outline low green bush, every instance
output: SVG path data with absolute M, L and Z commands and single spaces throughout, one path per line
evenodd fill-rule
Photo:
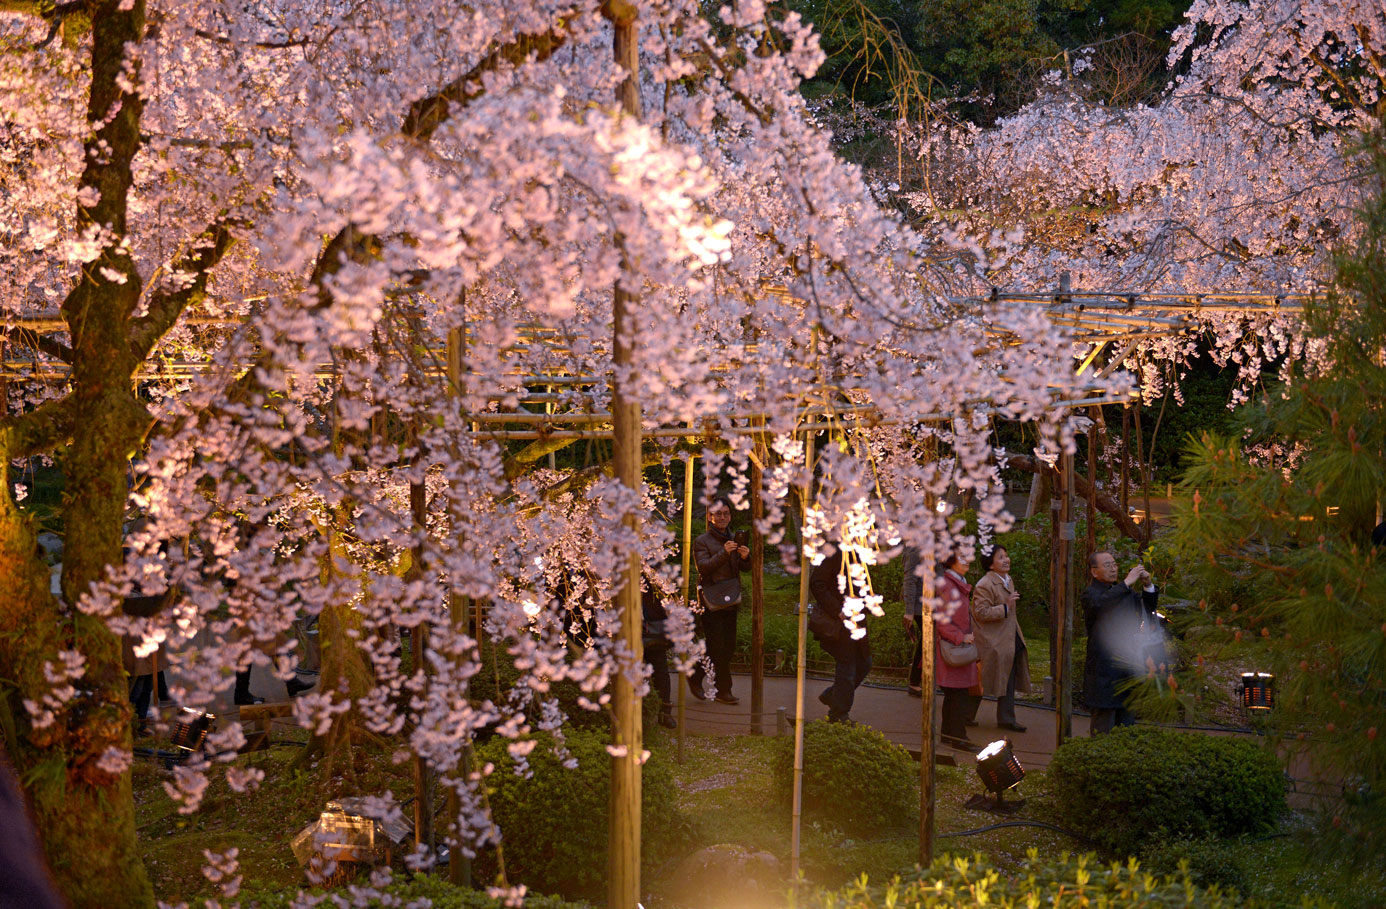
M 1160 840 L 1242 836 L 1268 831 L 1286 808 L 1283 773 L 1275 757 L 1252 741 L 1228 737 L 1186 733 L 1147 727 L 1129 727 L 1100 737 L 1070 740 L 1057 750 L 1046 774 L 1060 823 L 1119 855 L 1138 855 L 1150 844 Z
M 435 909 L 500 909 L 505 903 L 488 896 L 484 890 L 466 889 L 454 886 L 440 876 L 422 875 L 398 877 L 382 891 L 382 898 L 364 903 L 351 902 L 352 906 L 360 905 L 374 907 L 416 905 L 426 898 Z M 288 909 L 295 904 L 299 892 L 297 888 L 267 890 L 248 888 L 238 894 L 241 905 L 265 909 Z M 523 903 L 527 909 L 588 909 L 589 903 L 571 902 L 555 897 L 527 892 Z M 328 891 L 316 890 L 312 892 L 321 898 L 327 897 Z M 333 906 L 338 905 L 327 898 L 321 905 Z
M 905 826 L 918 817 L 918 767 L 906 750 L 888 740 L 882 733 L 868 727 L 815 721 L 804 726 L 803 815 L 830 824 L 847 834 L 872 834 L 883 828 Z M 787 737 L 777 742 L 773 766 L 774 791 L 786 806 L 792 801 L 794 739 Z
M 937 907 L 986 906 L 1001 909 L 1032 909 L 1039 906 L 1087 906 L 1108 909 L 1134 909 L 1138 907 L 1177 906 L 1189 909 L 1228 909 L 1245 905 L 1240 898 L 1215 888 L 1201 889 L 1182 871 L 1166 878 L 1151 874 L 1135 863 L 1103 865 L 1090 855 L 1074 856 L 1065 854 L 1056 860 L 1041 860 L 1033 848 L 1019 867 L 997 868 L 983 856 L 938 858 L 929 869 L 898 877 L 885 884 L 872 885 L 863 878 L 840 890 L 817 894 L 817 905 L 825 909 L 886 909 L 890 907 Z
M 1243 857 L 1246 846 L 1242 841 L 1211 838 L 1177 839 L 1157 838 L 1143 845 L 1140 856 L 1142 866 L 1159 873 L 1172 873 L 1183 868 L 1195 883 L 1203 887 L 1217 886 L 1227 891 L 1249 892 L 1250 879 Z
M 527 757 L 529 777 L 515 775 L 516 760 L 508 752 L 509 740 L 495 738 L 476 749 L 479 765 L 495 765 L 486 783 L 493 817 L 502 831 L 504 859 L 509 880 L 540 892 L 557 893 L 569 898 L 601 896 L 607 872 L 610 775 L 609 734 L 595 730 L 566 728 L 566 749 L 578 765 L 570 770 L 553 750 L 554 739 L 545 733 L 534 737 L 538 742 Z M 673 776 L 665 756 L 654 751 L 642 769 L 642 859 L 650 868 L 666 858 L 688 830 L 677 809 Z M 493 870 L 494 856 L 485 853 L 477 858 L 484 880 Z

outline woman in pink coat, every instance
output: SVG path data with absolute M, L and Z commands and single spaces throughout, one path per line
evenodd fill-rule
M 966 721 L 970 711 L 969 690 L 978 685 L 979 671 L 976 661 L 963 666 L 949 666 L 942 658 L 941 641 L 959 645 L 974 642 L 969 605 L 971 586 L 963 579 L 970 563 L 956 553 L 946 558 L 938 589 L 941 604 L 934 615 L 935 633 L 935 678 L 943 693 L 941 740 L 952 747 L 975 753 L 980 747 L 966 739 Z

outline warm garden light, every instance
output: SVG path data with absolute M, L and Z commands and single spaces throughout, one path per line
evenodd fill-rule
M 1010 739 L 1004 739 L 991 742 L 977 754 L 977 773 L 986 789 L 994 794 L 994 798 L 983 795 L 972 795 L 965 804 L 965 807 L 1005 814 L 1015 813 L 1024 803 L 1024 799 L 1007 803 L 1003 795 L 1005 791 L 1014 787 L 1023 780 L 1026 773 L 1015 755 Z
M 989 743 L 977 756 L 977 773 L 988 790 L 998 794 L 1017 785 L 1023 780 L 1025 772 L 1015 755 L 1009 740 L 1004 739 Z
M 174 746 L 188 752 L 194 752 L 201 749 L 209 732 L 215 728 L 216 715 L 185 707 L 180 712 L 178 720 L 174 727 L 171 741 Z
M 1273 674 L 1262 672 L 1242 673 L 1241 680 L 1242 706 L 1249 711 L 1269 711 L 1273 706 L 1273 694 L 1274 678 Z

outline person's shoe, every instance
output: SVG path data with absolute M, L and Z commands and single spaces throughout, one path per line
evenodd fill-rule
M 732 705 L 739 704 L 739 698 L 731 694 L 723 694 L 719 692 L 714 699 L 720 703 Z
M 818 700 L 825 706 L 831 706 L 831 702 L 830 693 L 832 689 L 830 688 L 826 689 L 818 695 Z
M 671 713 L 662 711 L 659 715 L 658 720 L 658 724 L 665 728 L 672 729 L 676 729 L 678 724 L 675 718 Z
M 998 724 L 999 728 L 1010 730 L 1016 732 L 1027 732 L 1027 727 L 1014 721 L 1009 723 Z
M 234 696 L 233 701 L 236 706 L 243 706 L 256 705 L 265 703 L 265 699 L 254 695 L 248 692 L 237 692 Z
M 965 725 L 968 727 L 978 727 L 978 721 L 974 719 L 965 720 Z
M 697 685 L 690 681 L 689 684 L 689 688 L 692 696 L 701 701 L 707 700 L 707 697 L 703 690 L 701 685 Z
M 922 698 L 922 688 L 919 686 L 908 686 L 907 692 L 910 697 L 918 698 Z
M 963 751 L 974 754 L 980 751 L 981 746 L 965 738 L 957 738 L 950 736 L 941 736 L 940 739 L 943 743 L 957 750 Z
M 316 682 L 303 682 L 296 675 L 286 682 L 286 687 L 289 698 L 293 698 L 304 692 L 309 690 L 316 686 Z

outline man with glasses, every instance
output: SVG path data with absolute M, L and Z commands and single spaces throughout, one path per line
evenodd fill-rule
M 1088 639 L 1084 669 L 1084 699 L 1092 712 L 1090 735 L 1095 736 L 1109 732 L 1117 725 L 1130 726 L 1135 720 L 1117 686 L 1144 670 L 1144 629 L 1154 622 L 1158 591 L 1148 570 L 1137 562 L 1120 583 L 1117 561 L 1111 552 L 1099 551 L 1090 555 L 1089 564 L 1092 581 L 1081 596 Z
M 749 567 L 749 547 L 740 544 L 730 535 L 731 509 L 727 499 L 719 498 L 710 503 L 706 513 L 707 531 L 693 542 L 693 554 L 699 577 L 699 600 L 701 608 L 698 623 L 704 635 L 708 660 L 712 664 L 716 701 L 726 704 L 737 704 L 740 700 L 732 694 L 732 679 L 730 666 L 736 643 L 737 609 L 741 599 L 740 573 Z M 704 663 L 700 663 L 689 678 L 691 691 L 698 699 L 706 699 Z

